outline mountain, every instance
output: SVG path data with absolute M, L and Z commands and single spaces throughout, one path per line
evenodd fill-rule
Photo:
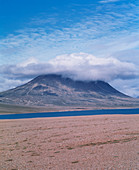
M 139 106 L 139 101 L 138 99 L 134 99 L 118 91 L 111 86 L 107 83 L 103 81 L 79 81 L 73 80 L 69 78 L 54 74 L 51 74 L 47 75 L 41 75 L 35 78 L 29 82 L 25 84 L 10 90 L 3 92 L 0 93 L 0 102 L 3 103 L 20 105 L 31 106 L 42 106 L 53 107 L 58 106 L 79 107 L 122 107 L 120 106 L 127 107 L 135 107 Z

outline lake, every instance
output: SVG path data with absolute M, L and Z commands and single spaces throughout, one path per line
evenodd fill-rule
M 106 115 L 121 114 L 125 114 L 123 115 L 130 114 L 139 114 L 139 108 L 135 109 L 116 109 L 94 110 L 90 110 L 76 111 L 72 111 L 56 112 L 51 112 L 35 113 L 28 113 L 18 114 L 14 114 L 0 115 L 0 119 L 19 119 L 30 118 L 34 118 L 51 117 L 58 117 L 75 116 L 81 116 L 98 115 Z

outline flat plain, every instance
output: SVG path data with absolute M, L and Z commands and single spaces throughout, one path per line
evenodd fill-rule
M 31 119 L 9 120 L 0 120 L 0 169 L 3 170 L 32 170 L 32 169 L 36 170 L 40 169 L 41 170 L 51 169 L 56 170 L 68 170 L 72 169 L 76 170 L 109 169 L 132 169 L 136 170 L 139 169 L 139 115 L 98 115 L 94 116 L 67 117 L 53 118 L 43 118 Z

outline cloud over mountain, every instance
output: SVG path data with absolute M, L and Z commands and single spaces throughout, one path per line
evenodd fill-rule
M 138 76 L 137 71 L 137 69 L 134 64 L 126 62 L 121 62 L 120 60 L 110 57 L 112 58 L 98 58 L 90 54 L 82 53 L 74 53 L 72 54 L 68 54 L 57 56 L 56 58 L 44 63 L 33 58 L 29 59 L 29 60 L 19 64 L 15 65 L 5 65 L 1 66 L 0 71 L 1 74 L 6 75 L 6 77 L 14 79 L 20 79 L 18 80 L 33 78 L 36 76 L 43 74 L 50 74 L 52 73 L 61 74 L 77 80 L 96 80 L 111 81 L 117 79 L 132 79 L 137 77 Z

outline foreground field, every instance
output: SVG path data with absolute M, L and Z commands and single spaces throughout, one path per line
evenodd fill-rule
M 51 169 L 56 170 L 75 169 L 73 170 L 81 169 L 85 170 L 100 169 L 139 169 L 139 115 L 106 115 L 102 116 L 96 116 L 76 117 L 54 118 L 31 119 L 17 120 L 0 120 L 0 170 L 14 170 L 18 169 L 23 170 L 27 169 L 28 170 L 42 170 Z

